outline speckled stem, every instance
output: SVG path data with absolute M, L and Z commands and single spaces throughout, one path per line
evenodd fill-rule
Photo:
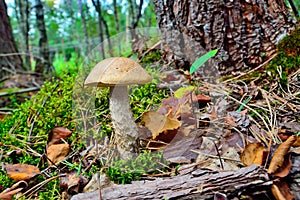
M 115 86 L 110 88 L 110 108 L 112 121 L 114 129 L 117 148 L 121 158 L 126 160 L 130 158 L 134 153 L 138 152 L 138 128 L 134 121 L 130 107 L 127 86 Z

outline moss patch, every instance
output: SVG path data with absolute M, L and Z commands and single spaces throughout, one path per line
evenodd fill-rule
M 271 62 L 266 68 L 267 71 L 270 76 L 268 76 L 269 80 L 274 81 L 278 81 L 284 88 L 288 82 L 288 75 L 292 73 L 294 71 L 300 68 L 300 29 L 296 28 L 290 35 L 285 37 L 278 45 L 277 47 L 278 51 L 278 54 Z

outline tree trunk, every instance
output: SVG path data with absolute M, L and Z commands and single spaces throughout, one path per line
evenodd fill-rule
M 104 41 L 103 27 L 102 22 L 101 9 L 100 5 L 100 1 L 98 0 L 92 0 L 92 2 L 98 15 L 98 23 L 99 31 L 98 35 L 99 33 L 100 43 L 100 48 L 101 54 L 103 58 L 104 60 L 105 58 L 105 53 L 103 41 Z
M 21 56 L 17 54 L 18 52 L 14 39 L 10 22 L 9 17 L 7 13 L 7 7 L 4 1 L 5 0 L 0 0 L 0 78 L 2 78 L 10 72 L 11 73 L 15 73 L 17 68 L 18 69 L 22 69 L 23 67 Z
M 84 53 L 86 56 L 88 52 L 89 54 L 89 41 L 87 27 L 86 21 L 84 7 L 83 9 L 83 4 L 82 0 L 78 0 L 78 3 L 81 16 L 81 21 L 83 29 L 84 36 L 85 40 L 85 48 L 83 48 L 84 52 Z M 85 1 L 84 4 L 85 5 L 86 5 Z
M 142 9 L 144 2 L 143 0 L 140 0 L 139 4 L 136 3 L 136 1 L 128 0 L 129 6 L 130 25 L 129 29 L 130 31 L 132 46 L 133 53 L 134 52 L 138 52 L 137 49 L 139 48 L 135 47 L 138 45 L 139 40 L 139 36 L 135 30 L 138 26 L 139 21 L 142 15 Z
M 118 51 L 117 55 L 121 55 L 121 43 L 119 34 L 120 34 L 119 19 L 118 15 L 117 0 L 113 0 L 114 15 L 115 21 L 115 26 L 117 33 L 118 37 L 117 35 L 118 39 L 118 49 L 119 53 Z
M 288 0 L 289 3 L 293 11 L 295 16 L 298 17 L 299 17 L 299 12 L 296 6 L 295 7 L 295 2 L 294 4 L 293 0 Z
M 44 11 L 43 6 L 41 0 L 36 0 L 36 7 L 35 5 L 36 11 L 36 19 L 37 27 L 39 31 L 39 55 L 42 59 L 43 60 L 39 59 L 36 62 L 35 72 L 42 73 L 46 73 L 51 71 L 51 67 L 49 50 L 48 43 L 47 35 L 45 26 L 44 15 Z
M 107 22 L 104 18 L 102 14 L 101 15 L 101 19 L 105 29 L 105 32 L 107 40 L 109 52 L 110 56 L 113 56 L 113 51 L 112 53 L 113 49 L 112 51 L 112 46 L 110 38 L 109 30 Z M 100 9 L 101 11 L 101 8 Z
M 105 58 L 105 49 L 103 41 L 104 41 L 104 36 L 103 31 L 104 33 L 103 27 L 104 25 L 105 32 L 107 39 L 108 49 L 110 56 L 113 56 L 112 47 L 112 45 L 110 39 L 109 30 L 108 25 L 102 14 L 101 2 L 98 0 L 92 0 L 92 2 L 98 14 L 99 32 L 100 39 L 101 45 L 101 49 L 103 58 Z
M 282 37 L 294 30 L 295 20 L 282 0 L 252 0 L 246 1 L 234 0 L 230 1 L 212 0 L 170 0 L 168 1 L 154 0 L 155 10 L 157 18 L 157 22 L 162 33 L 162 38 L 163 58 L 178 68 L 189 69 L 190 65 L 198 58 L 205 53 L 213 49 L 220 49 L 214 59 L 218 71 L 222 74 L 229 74 L 233 72 L 240 72 L 254 68 L 272 56 L 276 51 L 276 45 Z
M 25 43 L 25 53 L 29 55 L 25 55 L 25 67 L 28 71 L 29 70 L 31 69 L 29 45 L 29 8 L 30 6 L 28 0 L 16 0 L 15 3 L 18 8 L 18 10 L 16 7 L 16 14 L 17 20 L 19 24 Z
M 71 37 L 71 41 L 72 40 L 78 41 L 78 34 L 76 26 L 76 20 L 74 18 L 74 13 L 73 8 L 72 4 L 73 6 L 73 1 L 71 0 L 65 0 L 65 2 L 64 2 L 67 6 L 67 10 L 69 15 L 68 16 L 71 20 L 71 27 L 74 32 L 73 33 Z

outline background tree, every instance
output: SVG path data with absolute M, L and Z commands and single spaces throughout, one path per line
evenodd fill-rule
M 27 0 L 15 0 L 15 4 L 18 6 L 15 6 L 16 17 L 22 33 L 23 38 L 25 42 L 25 52 L 27 53 L 25 56 L 25 68 L 28 70 L 32 69 L 31 68 L 30 58 L 29 53 L 30 52 L 29 45 L 29 31 L 30 27 L 29 20 L 30 6 L 30 2 Z
M 295 25 L 295 21 L 284 2 L 285 1 L 271 1 L 259 0 L 241 1 L 237 0 L 229 1 L 202 0 L 198 1 L 190 0 L 186 1 L 182 0 L 172 0 L 166 1 L 154 0 L 155 11 L 157 18 L 157 22 L 162 32 L 162 45 L 165 59 L 169 62 L 174 62 L 175 66 L 187 69 L 194 60 L 206 52 L 213 49 L 220 49 L 215 59 L 219 71 L 223 74 L 227 74 L 236 71 L 248 70 L 257 66 L 271 57 L 276 51 L 276 45 L 283 36 L 291 32 Z
M 80 66 L 80 61 L 86 53 L 95 48 L 99 43 L 99 37 L 102 44 L 104 40 L 105 49 L 101 51 L 106 53 L 106 56 L 119 55 L 124 54 L 123 48 L 129 48 L 125 44 L 130 44 L 133 38 L 129 33 L 129 40 L 119 42 L 112 47 L 110 37 L 123 32 L 128 28 L 145 27 L 149 25 L 155 26 L 156 24 L 153 4 L 150 4 L 150 0 L 137 1 L 129 0 L 123 1 L 117 0 L 111 1 L 89 0 L 38 1 L 36 0 L 10 0 L 8 4 L 8 13 L 10 16 L 13 33 L 15 37 L 16 44 L 20 51 L 30 54 L 30 57 L 24 57 L 24 62 L 27 70 L 35 69 L 38 72 L 47 72 L 52 63 L 56 71 L 67 70 L 72 66 Z M 130 54 L 130 49 L 126 49 L 126 56 Z M 126 16 L 128 16 L 128 25 L 126 25 Z M 140 33 L 134 34 L 139 35 Z
M 115 23 L 115 27 L 118 35 L 120 33 L 119 20 L 117 2 L 117 0 L 113 0 L 114 15 Z M 120 37 L 118 37 L 118 49 L 119 53 L 118 51 L 119 55 L 121 52 L 121 47 L 120 42 L 121 44 Z
M 132 47 L 133 51 L 137 52 L 139 48 L 138 49 L 139 36 L 135 29 L 137 28 L 142 14 L 142 10 L 144 2 L 145 1 L 141 0 L 139 2 L 139 4 L 134 0 L 128 0 L 128 6 L 129 10 L 128 13 L 129 19 L 128 17 L 129 23 L 129 27 L 128 27 L 130 31 L 132 43 Z
M 5 0 L 0 0 L 0 53 L 0 78 L 1 78 L 10 72 L 11 73 L 16 73 L 17 68 L 18 69 L 23 69 L 22 59 L 18 53 L 18 52 L 14 39 L 8 14 L 7 13 L 7 7 L 4 1 Z
M 84 49 L 85 53 L 84 51 L 85 54 L 89 52 L 89 41 L 87 27 L 85 14 L 85 10 L 84 7 L 86 6 L 86 2 L 85 1 L 83 2 L 82 0 L 78 0 L 79 9 L 80 11 L 81 19 L 83 30 L 85 41 L 85 51 Z
M 105 52 L 103 44 L 104 38 L 104 32 L 105 32 L 109 47 L 109 51 L 111 54 L 112 56 L 112 48 L 109 36 L 109 29 L 106 21 L 103 16 L 102 11 L 102 5 L 100 1 L 101 0 L 92 0 L 92 2 L 98 15 L 99 32 L 99 36 L 101 45 L 102 57 L 105 58 Z
M 42 0 L 36 0 L 36 6 L 35 4 L 36 14 L 36 18 L 37 28 L 39 32 L 39 56 L 43 59 L 38 59 L 36 63 L 35 70 L 35 72 L 42 73 L 49 72 L 51 69 L 51 65 L 49 52 L 48 41 L 45 25 L 44 16 L 44 12 L 43 5 L 41 1 Z

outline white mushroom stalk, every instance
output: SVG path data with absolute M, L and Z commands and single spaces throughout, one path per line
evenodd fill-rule
M 109 106 L 111 114 L 111 117 L 115 134 L 116 143 L 118 151 L 123 159 L 127 159 L 130 158 L 132 153 L 138 152 L 138 139 L 139 135 L 138 132 L 138 128 L 134 121 L 134 119 L 130 107 L 128 92 L 127 86 L 115 86 L 110 88 L 110 104 Z
M 134 119 L 130 107 L 127 85 L 138 84 L 144 84 L 151 81 L 152 78 L 149 75 L 139 64 L 132 60 L 128 58 L 118 57 L 112 57 L 104 60 L 98 63 L 93 69 L 88 76 L 85 81 L 85 85 L 90 86 L 106 87 L 110 87 L 110 104 L 109 106 L 111 114 L 111 117 L 115 134 L 115 142 L 116 146 L 121 158 L 126 160 L 130 158 L 133 154 L 138 152 L 138 128 L 134 121 Z

